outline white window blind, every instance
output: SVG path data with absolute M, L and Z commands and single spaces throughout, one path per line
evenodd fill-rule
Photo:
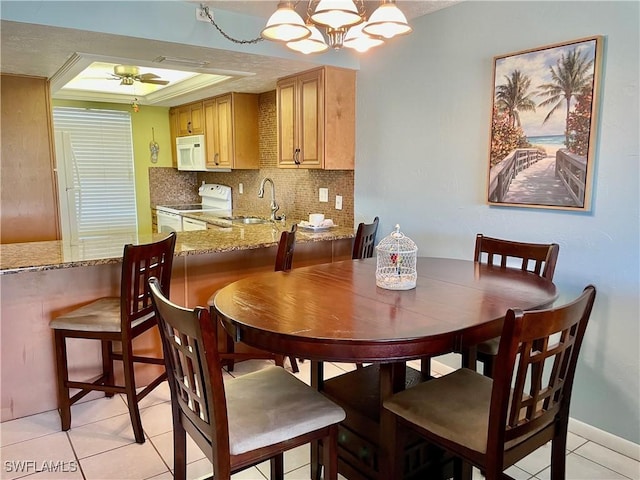
M 130 113 L 123 111 L 90 109 L 66 107 L 54 107 L 53 115 L 60 190 L 63 233 L 69 235 L 72 241 L 84 240 L 107 235 L 119 235 L 137 232 L 137 220 L 131 122 Z

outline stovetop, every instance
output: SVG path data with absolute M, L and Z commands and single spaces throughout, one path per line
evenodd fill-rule
M 207 184 L 203 182 L 198 191 L 203 203 L 195 204 L 167 205 L 157 205 L 156 209 L 162 211 L 175 214 L 186 213 L 204 212 L 211 213 L 218 216 L 228 216 L 231 214 L 232 206 L 231 187 L 225 185 L 213 184 Z
M 156 208 L 169 211 L 184 212 L 182 213 L 191 212 L 198 212 L 203 211 L 210 210 L 210 208 L 205 207 L 201 204 L 186 204 L 182 205 L 161 205 Z

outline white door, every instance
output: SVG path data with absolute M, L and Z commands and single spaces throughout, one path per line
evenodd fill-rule
M 62 239 L 69 239 L 72 244 L 78 244 L 77 211 L 81 206 L 82 199 L 81 195 L 80 180 L 78 173 L 77 163 L 74 156 L 69 133 L 65 131 L 55 131 L 55 145 L 57 166 L 56 171 L 58 183 L 58 189 L 61 219 L 62 235 Z

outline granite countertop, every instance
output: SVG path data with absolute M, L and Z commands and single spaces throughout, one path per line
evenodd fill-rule
M 81 241 L 76 246 L 64 241 L 53 241 L 7 244 L 0 245 L 0 275 L 15 273 L 118 263 L 122 261 L 123 246 L 128 243 L 140 244 L 153 242 L 165 237 L 165 233 L 111 236 Z M 294 222 L 271 222 L 263 224 L 239 224 L 217 219 L 207 219 L 205 214 L 190 215 L 218 226 L 208 230 L 183 232 L 178 233 L 175 251 L 176 256 L 192 255 L 264 248 L 276 245 L 283 230 L 289 230 Z M 313 232 L 299 229 L 295 240 L 300 243 L 337 240 L 355 237 L 354 228 L 336 226 L 322 232 Z

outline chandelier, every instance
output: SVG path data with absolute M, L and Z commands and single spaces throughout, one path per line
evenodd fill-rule
M 276 10 L 269 19 L 259 38 L 252 40 L 235 40 L 224 33 L 209 14 L 208 9 L 202 6 L 208 18 L 224 37 L 236 43 L 254 43 L 264 39 L 283 43 L 292 50 L 306 54 L 323 52 L 331 48 L 338 50 L 344 47 L 364 52 L 371 48 L 382 44 L 387 40 L 396 36 L 410 33 L 412 29 L 408 24 L 405 16 L 396 5 L 395 0 L 381 0 L 379 5 L 367 19 L 363 0 L 308 0 L 305 20 L 296 12 L 295 7 L 301 2 L 297 1 L 281 1 Z M 324 30 L 325 36 L 320 32 Z

